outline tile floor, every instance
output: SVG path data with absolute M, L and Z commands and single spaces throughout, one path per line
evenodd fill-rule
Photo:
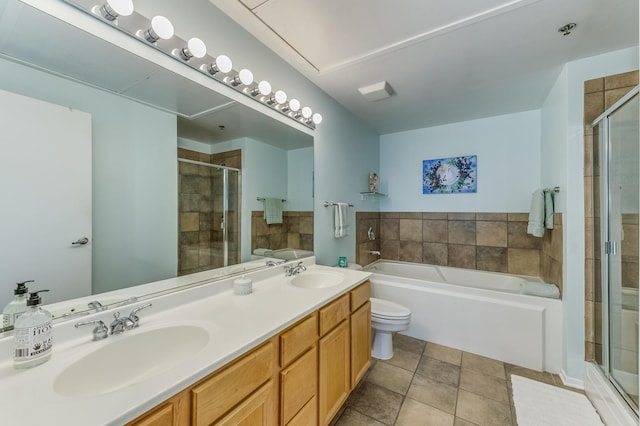
M 394 357 L 388 361 L 374 360 L 367 374 L 352 394 L 332 423 L 334 426 L 385 425 L 391 426 L 420 425 L 438 426 L 442 425 L 461 426 L 473 425 L 484 426 L 517 425 L 511 394 L 510 374 L 516 374 L 550 384 L 564 387 L 558 376 L 526 369 L 484 357 L 397 334 L 394 338 Z

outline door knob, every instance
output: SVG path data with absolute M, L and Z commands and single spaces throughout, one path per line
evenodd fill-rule
M 72 241 L 72 245 L 84 245 L 88 243 L 89 241 L 90 240 L 86 237 L 83 237 L 73 242 Z

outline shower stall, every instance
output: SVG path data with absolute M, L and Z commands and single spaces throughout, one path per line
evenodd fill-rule
M 239 169 L 213 164 L 178 158 L 179 188 L 179 225 L 178 276 L 240 263 L 240 184 L 241 174 Z
M 627 413 L 638 415 L 639 400 L 638 396 L 639 346 L 638 314 L 639 298 L 639 263 L 640 161 L 639 106 L 638 86 L 618 101 L 593 122 L 594 181 L 593 194 L 595 220 L 593 237 L 595 266 L 598 273 L 594 274 L 594 286 L 595 294 L 594 331 L 596 339 L 595 362 L 603 377 L 618 395 L 618 401 Z

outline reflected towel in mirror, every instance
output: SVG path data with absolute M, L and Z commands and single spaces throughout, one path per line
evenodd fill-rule
M 282 205 L 282 199 L 278 198 L 265 198 L 264 203 L 264 217 L 267 224 L 280 224 L 283 222 Z

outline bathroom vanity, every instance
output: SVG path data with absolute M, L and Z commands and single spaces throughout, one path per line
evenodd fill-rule
M 272 425 L 329 424 L 369 366 L 371 345 L 369 273 L 314 265 L 314 257 L 303 261 L 308 270 L 286 277 L 282 265 L 245 274 L 253 279 L 253 294 L 236 296 L 232 289 L 233 277 L 209 283 L 201 283 L 179 291 L 82 317 L 82 321 L 101 320 L 108 324 L 117 310 L 126 314 L 140 305 L 151 303 L 151 307 L 140 312 L 140 327 L 93 342 L 91 327 L 74 328 L 75 320 L 61 322 L 54 325 L 54 353 L 49 362 L 26 371 L 14 370 L 11 363 L 11 338 L 0 339 L 0 410 L 3 424 L 39 425 L 54 417 L 66 425 L 107 424 L 154 425 L 255 424 Z M 38 410 L 24 409 L 36 405 Z

